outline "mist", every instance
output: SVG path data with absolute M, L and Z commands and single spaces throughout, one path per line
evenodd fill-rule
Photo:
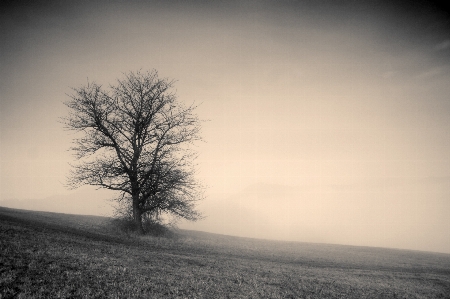
M 76 1 L 69 3 L 4 4 L 0 13 L 1 42 L 0 49 L 0 205 L 71 213 L 107 215 L 113 213 L 108 201 L 114 194 L 91 190 L 79 193 L 64 188 L 65 178 L 74 159 L 68 151 L 73 137 L 57 121 L 68 112 L 63 103 L 72 89 L 93 81 L 105 85 L 111 84 L 126 71 L 157 69 L 161 76 L 175 79 L 178 98 L 187 103 L 199 102 L 199 117 L 205 120 L 202 135 L 206 142 L 198 146 L 198 177 L 207 187 L 204 201 L 198 206 L 206 218 L 195 223 L 180 222 L 179 227 L 232 235 L 271 239 L 413 249 L 450 253 L 449 223 L 450 203 L 450 84 L 450 41 L 449 14 L 434 2 L 414 1 L 410 3 L 334 1 L 240 1 L 203 3 L 199 1 L 161 2 Z

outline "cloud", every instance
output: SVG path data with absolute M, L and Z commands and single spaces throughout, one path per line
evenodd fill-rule
M 383 73 L 382 72 L 382 77 L 386 79 L 389 79 L 395 77 L 397 73 L 396 71 L 387 71 Z
M 419 73 L 420 74 L 416 77 L 423 78 L 431 78 L 439 75 L 442 74 L 442 68 L 438 67 L 434 67 Z
M 445 50 L 450 48 L 450 40 L 448 39 L 446 40 L 445 40 L 435 46 L 435 48 L 438 52 L 439 51 Z

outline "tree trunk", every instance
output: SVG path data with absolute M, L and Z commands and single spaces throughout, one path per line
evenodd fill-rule
M 140 208 L 139 207 L 139 199 L 138 194 L 137 196 L 133 196 L 133 216 L 137 231 L 140 234 L 144 234 L 144 231 L 142 223 L 142 212 Z

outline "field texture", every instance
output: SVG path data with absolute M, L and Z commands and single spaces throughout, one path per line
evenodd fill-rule
M 109 218 L 26 211 L 0 208 L 0 298 L 330 298 L 450 298 L 450 255 L 412 251 L 361 247 L 268 241 L 233 237 L 190 231 L 179 231 L 175 237 L 167 238 L 129 236 L 113 228 Z

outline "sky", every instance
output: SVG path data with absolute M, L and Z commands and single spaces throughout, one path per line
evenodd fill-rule
M 64 182 L 74 158 L 68 150 L 74 136 L 57 121 L 68 112 L 64 103 L 73 89 L 93 81 L 105 85 L 112 84 L 126 72 L 156 69 L 162 77 L 174 79 L 177 97 L 185 103 L 201 103 L 196 113 L 204 120 L 202 135 L 205 142 L 198 144 L 198 179 L 206 185 L 205 198 L 198 206 L 206 218 L 195 223 L 179 222 L 181 228 L 240 236 L 284 240 L 398 248 L 450 253 L 450 18 L 450 14 L 431 1 L 281 1 L 49 1 L 5 1 L 0 12 L 0 205 L 12 207 L 80 214 L 108 215 L 112 212 L 110 192 L 86 187 L 76 190 L 66 190 Z

